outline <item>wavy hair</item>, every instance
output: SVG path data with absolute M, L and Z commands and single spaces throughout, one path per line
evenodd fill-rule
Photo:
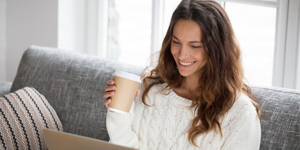
M 220 120 L 231 107 L 237 98 L 239 93 L 244 93 L 250 98 L 252 103 L 256 108 L 258 116 L 260 116 L 260 110 L 258 105 L 251 96 L 251 88 L 243 82 L 244 77 L 241 56 L 241 51 L 233 31 L 231 23 L 225 11 L 218 3 L 211 0 L 182 0 L 173 13 L 169 27 L 163 41 L 161 49 L 159 53 L 158 63 L 154 69 L 147 75 L 145 75 L 143 81 L 145 89 L 142 96 L 143 103 L 148 106 L 145 101 L 147 95 L 152 86 L 159 84 L 166 83 L 169 85 L 164 89 L 173 88 L 177 88 L 181 86 L 185 78 L 186 77 L 181 76 L 178 70 L 174 59 L 171 53 L 171 40 L 174 26 L 178 20 L 191 20 L 199 24 L 202 30 L 202 40 L 207 60 L 206 64 L 201 70 L 201 75 L 199 76 L 198 83 L 194 97 L 191 108 L 195 108 L 196 116 L 191 123 L 191 127 L 188 132 L 188 140 L 196 147 L 195 140 L 199 135 L 207 133 L 212 130 L 216 132 L 219 130 L 222 138 L 222 132 L 220 122 Z

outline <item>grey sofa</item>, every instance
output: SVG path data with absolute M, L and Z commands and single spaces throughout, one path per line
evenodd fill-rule
M 144 68 L 118 62 L 103 58 L 75 53 L 68 51 L 45 47 L 35 46 L 31 46 L 24 53 L 19 66 L 16 77 L 12 83 L 4 82 L 0 84 L 0 96 L 20 89 L 26 86 L 33 87 L 43 94 L 55 110 L 62 123 L 65 132 L 67 132 L 94 138 L 108 141 L 109 139 L 106 129 L 106 109 L 103 104 L 104 98 L 103 99 L 104 88 L 108 80 L 112 79 L 112 73 L 118 70 L 125 71 L 140 75 Z M 260 150 L 274 150 L 278 149 L 291 150 L 300 150 L 300 92 L 295 90 L 271 87 L 251 87 L 253 96 L 259 104 L 261 108 L 262 114 L 261 118 L 262 136 Z

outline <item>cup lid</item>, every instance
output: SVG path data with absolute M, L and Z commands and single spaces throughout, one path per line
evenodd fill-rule
M 115 76 L 116 76 L 131 80 L 136 82 L 141 83 L 141 81 L 140 76 L 138 76 L 134 74 L 129 73 L 121 71 L 117 71 L 112 75 Z

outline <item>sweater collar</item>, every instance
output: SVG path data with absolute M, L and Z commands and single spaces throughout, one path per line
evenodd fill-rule
M 179 105 L 184 106 L 191 106 L 192 104 L 192 100 L 187 99 L 178 95 L 171 89 L 169 91 L 163 92 L 161 94 L 163 98 L 167 98 L 171 103 L 181 106 Z M 167 83 L 163 83 L 163 85 L 162 83 L 159 89 L 158 87 L 158 90 L 159 92 L 163 90 L 163 88 L 164 88 L 168 85 Z

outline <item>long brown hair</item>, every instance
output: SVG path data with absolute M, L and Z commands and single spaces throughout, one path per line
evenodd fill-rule
M 198 80 L 198 84 L 191 107 L 195 108 L 196 116 L 193 120 L 189 131 L 188 132 L 188 140 L 195 145 L 195 140 L 200 134 L 204 134 L 212 130 L 216 132 L 218 128 L 222 136 L 220 120 L 231 107 L 237 98 L 239 93 L 244 93 L 250 98 L 252 103 L 256 108 L 258 116 L 260 116 L 260 110 L 258 104 L 252 99 L 250 87 L 243 82 L 244 77 L 241 56 L 241 52 L 233 31 L 231 23 L 225 11 L 218 3 L 211 0 L 183 0 L 181 2 L 173 13 L 169 27 L 162 44 L 162 46 L 156 67 L 143 79 L 145 90 L 142 96 L 143 103 L 148 106 L 145 102 L 146 97 L 151 87 L 157 84 L 167 83 L 169 88 L 176 88 L 180 87 L 185 77 L 181 76 L 178 70 L 174 59 L 170 51 L 171 45 L 171 40 L 174 26 L 177 21 L 182 19 L 187 20 L 191 20 L 199 24 L 202 30 L 202 40 L 207 60 L 206 64 L 201 70 L 201 74 Z M 151 79 L 151 83 L 147 81 Z

